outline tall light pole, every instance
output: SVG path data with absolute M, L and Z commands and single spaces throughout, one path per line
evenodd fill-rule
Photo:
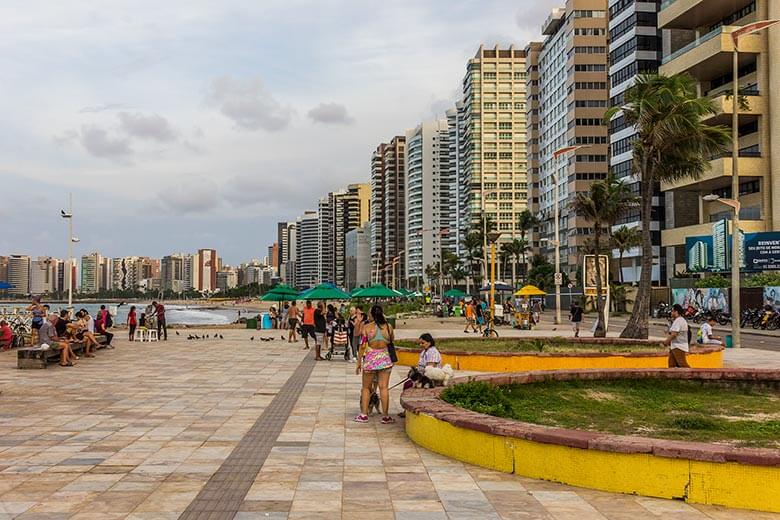
M 481 208 L 483 228 L 483 258 L 484 274 L 486 279 L 488 276 L 488 260 L 487 256 L 488 242 L 487 233 L 488 235 L 487 226 L 487 219 L 485 213 L 485 204 L 487 195 L 497 194 L 499 190 L 489 190 L 487 191 L 482 191 L 481 196 Z
M 732 121 L 732 199 L 728 202 L 721 200 L 719 201 L 734 208 L 734 217 L 732 223 L 732 295 L 731 299 L 732 329 L 732 345 L 735 349 L 741 347 L 740 317 L 741 313 L 740 290 L 740 253 L 739 240 L 740 224 L 739 183 L 739 170 L 738 166 L 739 158 L 739 51 L 738 46 L 740 37 L 749 35 L 778 24 L 780 20 L 763 20 L 746 25 L 732 31 L 733 49 Z
M 586 145 L 579 145 L 577 146 L 570 146 L 558 149 L 553 154 L 554 161 L 556 167 L 553 171 L 552 175 L 554 187 L 554 200 L 553 204 L 554 210 L 554 229 L 555 236 L 553 243 L 555 250 L 555 293 L 556 309 L 555 324 L 561 324 L 561 295 L 562 275 L 560 267 L 560 230 L 558 172 L 558 168 L 559 158 L 566 155 L 571 152 L 575 152 L 579 149 L 589 147 Z
M 495 271 L 496 243 L 501 236 L 501 232 L 491 232 L 488 238 L 489 238 L 491 249 L 490 290 L 490 305 L 491 327 L 493 326 L 495 315 Z
M 68 253 L 67 272 L 68 294 L 68 310 L 72 311 L 73 308 L 72 303 L 72 292 L 73 282 L 72 278 L 73 274 L 73 243 L 79 241 L 73 236 L 72 215 L 72 193 L 69 193 L 68 199 L 69 199 L 68 211 L 61 210 L 61 217 L 68 221 Z

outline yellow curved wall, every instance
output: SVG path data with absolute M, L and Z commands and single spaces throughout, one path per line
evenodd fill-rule
M 540 370 L 580 369 L 641 368 L 667 368 L 667 356 L 665 352 L 655 356 L 636 356 L 613 354 L 601 356 L 581 356 L 529 355 L 520 354 L 511 356 L 492 356 L 484 354 L 471 354 L 461 355 L 442 353 L 442 363 L 451 365 L 456 370 L 488 372 L 516 372 Z M 714 352 L 688 355 L 688 361 L 692 368 L 723 368 L 723 350 Z M 400 365 L 416 366 L 419 358 L 419 352 L 404 351 L 397 350 Z
M 705 462 L 660 457 L 649 454 L 627 454 L 574 448 L 500 436 L 461 428 L 428 415 L 406 412 L 406 433 L 415 443 L 437 453 L 468 463 L 503 472 L 599 490 L 672 499 L 684 499 L 691 502 L 767 511 L 780 512 L 780 467 L 754 466 L 732 463 Z

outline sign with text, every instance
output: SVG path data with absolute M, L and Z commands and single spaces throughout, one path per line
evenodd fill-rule
M 730 222 L 723 220 L 713 224 L 713 235 L 703 236 L 686 237 L 686 264 L 688 272 L 724 272 L 731 271 L 733 248 L 733 239 L 731 235 Z M 780 270 L 780 232 L 740 233 L 740 271 L 757 271 Z

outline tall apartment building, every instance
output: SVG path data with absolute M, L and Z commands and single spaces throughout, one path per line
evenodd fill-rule
M 8 257 L 7 280 L 13 287 L 9 290 L 9 294 L 22 295 L 30 294 L 30 264 L 31 260 L 29 256 L 25 255 L 11 255 Z
M 344 287 L 346 280 L 346 234 L 351 231 L 360 227 L 370 220 L 370 184 L 349 184 L 344 191 L 334 197 L 333 252 L 334 258 L 333 262 L 334 268 L 335 283 L 340 287 Z
M 344 288 L 349 291 L 353 290 L 357 287 L 364 287 L 369 285 L 371 281 L 370 228 L 370 224 L 367 222 L 360 227 L 353 229 L 346 234 L 345 239 L 345 279 Z
M 320 264 L 319 260 L 320 232 L 318 215 L 318 211 L 306 211 L 303 215 L 298 218 L 296 224 L 296 267 L 295 271 L 296 285 L 301 288 L 314 286 L 321 280 L 319 268 Z
M 170 291 L 179 292 L 183 291 L 184 283 L 184 266 L 185 260 L 183 254 L 172 254 L 162 258 L 161 263 L 161 272 L 160 276 L 162 289 Z
M 554 204 L 559 206 L 561 270 L 574 277 L 591 230 L 591 223 L 569 211 L 569 204 L 577 192 L 587 191 L 592 181 L 606 179 L 608 168 L 608 148 L 607 127 L 602 120 L 608 105 L 607 40 L 607 0 L 568 0 L 563 8 L 554 9 L 542 27 L 545 42 L 528 45 L 529 69 L 534 75 L 529 91 L 534 106 L 529 109 L 529 135 L 535 154 L 532 161 L 534 190 L 538 190 L 537 207 L 541 222 L 538 239 L 542 246 L 542 251 L 552 259 L 554 251 Z M 569 145 L 584 145 L 588 147 L 556 160 L 553 153 Z
M 777 147 L 776 136 L 780 135 L 780 68 L 780 27 L 773 28 L 741 37 L 739 43 L 739 86 L 749 106 L 739 111 L 739 194 L 733 194 L 731 189 L 732 163 L 731 153 L 712 159 L 710 170 L 697 180 L 685 179 L 676 182 L 662 184 L 666 208 L 666 228 L 662 232 L 662 244 L 666 249 L 669 276 L 685 268 L 685 240 L 687 236 L 713 235 L 713 223 L 732 218 L 730 209 L 717 202 L 706 202 L 702 197 L 713 192 L 724 198 L 738 197 L 741 204 L 740 227 L 744 233 L 780 230 L 780 153 L 776 153 Z M 663 56 L 660 71 L 664 74 L 689 73 L 697 80 L 700 93 L 713 99 L 718 109 L 716 114 L 708 118 L 709 123 L 730 126 L 733 113 L 731 96 L 733 68 L 732 64 L 733 44 L 731 33 L 735 28 L 755 21 L 780 18 L 780 3 L 776 0 L 679 0 L 663 4 L 658 14 L 658 25 L 663 31 Z
M 0 281 L 5 282 L 8 280 L 8 256 L 0 256 Z
M 454 107 L 446 111 L 448 130 L 447 144 L 448 148 L 448 170 L 442 173 L 441 183 L 442 197 L 441 227 L 449 229 L 449 233 L 442 235 L 442 248 L 451 251 L 459 257 L 466 254 L 461 249 L 461 240 L 465 232 L 461 227 L 463 220 L 459 217 L 466 212 L 465 202 L 469 183 L 461 183 L 462 176 L 461 149 L 464 139 L 465 117 L 465 108 L 462 102 L 458 102 Z
M 371 229 L 372 279 L 387 283 L 404 279 L 405 265 L 404 253 L 405 249 L 405 149 L 406 145 L 404 136 L 396 136 L 388 143 L 381 143 L 372 156 L 371 167 Z
M 659 1 L 627 2 L 620 0 L 609 0 L 609 42 L 610 106 L 623 106 L 625 91 L 634 84 L 637 75 L 656 73 L 660 65 L 661 53 L 661 36 L 658 26 Z M 610 170 L 618 178 L 629 184 L 638 196 L 641 192 L 639 179 L 632 173 L 633 155 L 633 145 L 637 137 L 637 129 L 626 124 L 621 112 L 612 118 L 609 127 L 610 151 Z M 653 281 L 659 283 L 666 280 L 665 268 L 666 260 L 661 249 L 661 234 L 663 213 L 663 199 L 660 194 L 660 186 L 654 186 L 653 211 L 654 217 L 649 226 L 654 248 L 654 258 L 652 276 Z M 639 246 L 624 253 L 622 280 L 635 283 L 639 278 L 642 251 Z M 640 227 L 640 208 L 635 208 L 618 219 L 613 230 L 621 226 Z
M 462 110 L 456 108 L 455 119 L 462 118 L 462 127 L 456 127 L 460 133 L 458 162 L 460 219 L 456 244 L 478 221 L 483 213 L 502 234 L 501 241 L 510 241 L 517 236 L 519 214 L 528 207 L 527 139 L 526 52 L 515 47 L 486 49 L 481 45 L 475 57 L 469 60 L 463 83 Z
M 426 266 L 439 264 L 441 258 L 443 229 L 442 216 L 456 214 L 449 198 L 450 152 L 448 123 L 446 119 L 425 122 L 406 132 L 406 146 L 405 165 L 406 179 L 405 192 L 406 277 L 408 285 L 420 288 L 429 281 L 425 274 Z
M 287 255 L 288 249 L 287 243 L 288 239 L 288 227 L 289 223 L 285 222 L 277 222 L 277 238 L 276 243 L 278 244 L 277 259 L 276 261 L 278 266 L 283 266 L 289 259 Z
M 57 260 L 50 257 L 40 257 L 30 262 L 30 292 L 35 295 L 52 294 L 56 292 L 57 270 Z
M 286 240 L 284 247 L 284 256 L 285 260 L 280 270 L 280 279 L 287 284 L 293 287 L 297 286 L 296 272 L 297 240 L 297 223 L 291 222 L 287 224 Z
M 219 262 L 216 250 L 212 249 L 199 249 L 197 253 L 197 282 L 194 286 L 195 289 L 202 292 L 213 292 L 217 290 L 216 279 L 216 275 L 219 270 Z
M 318 264 L 318 272 L 317 283 L 333 283 L 335 280 L 335 246 L 334 241 L 336 213 L 336 199 L 343 191 L 329 193 L 318 201 L 318 237 L 319 241 Z
M 279 260 L 280 247 L 278 242 L 275 242 L 268 247 L 268 258 L 269 260 L 268 265 L 274 269 L 278 271 L 280 265 Z
M 103 284 L 103 266 L 105 265 L 104 258 L 99 252 L 94 252 L 87 255 L 82 256 L 81 261 L 81 275 L 80 292 L 86 294 L 94 294 L 100 291 Z

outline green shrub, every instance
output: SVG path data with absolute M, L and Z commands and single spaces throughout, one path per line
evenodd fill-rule
M 498 386 L 485 382 L 477 381 L 458 385 L 447 388 L 442 394 L 442 399 L 449 403 L 459 407 L 490 415 L 501 417 L 512 417 L 512 405 L 510 401 Z
M 672 419 L 669 424 L 671 428 L 686 430 L 713 430 L 718 428 L 716 422 L 711 419 L 705 417 L 694 415 L 685 415 Z
M 707 276 L 696 281 L 694 284 L 696 288 L 726 288 L 731 286 L 731 280 L 718 274 L 714 275 Z
M 743 284 L 744 287 L 763 287 L 780 286 L 780 272 L 766 272 L 762 273 L 759 273 L 746 278 Z

